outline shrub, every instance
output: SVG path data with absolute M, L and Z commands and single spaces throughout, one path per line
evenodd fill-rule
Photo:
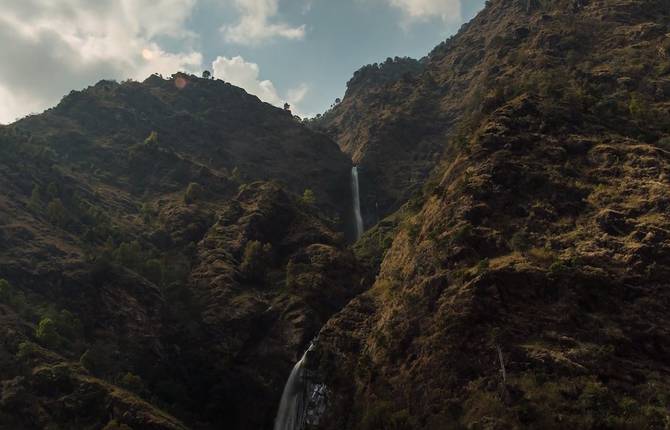
M 34 210 L 38 209 L 42 207 L 42 189 L 39 185 L 35 184 L 32 190 L 31 195 L 29 202 L 29 207 Z
M 40 321 L 36 329 L 36 337 L 40 343 L 41 343 L 45 346 L 52 348 L 56 348 L 60 345 L 62 340 L 60 336 L 57 331 L 56 324 L 51 318 L 47 317 L 43 317 Z
M 204 193 L 204 189 L 200 185 L 196 183 L 190 183 L 188 186 L 184 195 L 184 202 L 187 204 L 192 204 L 201 199 Z
M 152 131 L 148 137 L 144 140 L 143 144 L 147 147 L 149 147 L 149 148 L 158 146 L 158 134 L 156 131 Z
M 0 279 L 0 302 L 7 304 L 11 303 L 12 294 L 12 290 L 11 286 L 6 280 L 2 279 Z
M 140 377 L 130 372 L 126 372 L 120 379 L 119 384 L 123 387 L 135 393 L 140 394 L 144 389 L 144 383 Z
M 306 189 L 303 194 L 301 200 L 303 204 L 310 206 L 314 205 L 316 201 L 315 193 L 310 189 Z
M 132 241 L 134 242 L 127 243 L 125 242 L 121 244 L 114 254 L 114 258 L 120 263 L 127 267 L 131 268 L 135 268 L 141 261 L 141 247 L 138 241 Z
M 163 285 L 164 276 L 164 272 L 165 272 L 163 263 L 159 260 L 153 259 L 146 262 L 144 270 L 144 274 L 147 279 L 159 286 Z
M 241 263 L 240 269 L 243 275 L 247 280 L 256 281 L 263 281 L 267 273 L 270 263 L 270 259 L 272 248 L 270 244 L 263 245 L 258 241 L 250 241 L 246 244 L 242 263 Z
M 133 430 L 133 429 L 125 424 L 121 423 L 114 419 L 108 422 L 108 424 L 101 430 Z
M 520 230 L 515 233 L 512 237 L 510 241 L 510 247 L 514 250 L 520 252 L 524 252 L 528 250 L 530 246 L 529 238 L 527 232 Z
M 67 220 L 66 210 L 60 199 L 55 198 L 50 201 L 47 207 L 47 215 L 49 220 L 55 225 L 60 226 L 64 226 Z

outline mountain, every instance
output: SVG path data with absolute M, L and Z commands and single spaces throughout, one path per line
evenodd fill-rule
M 57 107 L 0 129 L 0 429 L 80 428 L 85 429 L 271 429 L 288 379 L 282 411 L 307 424 L 303 430 L 356 429 L 665 429 L 670 421 L 670 283 L 670 4 L 665 0 L 491 0 L 473 20 L 422 59 L 397 58 L 356 71 L 341 102 L 315 120 L 301 121 L 224 82 L 180 74 L 164 79 L 155 75 L 143 82 L 104 82 L 65 97 Z M 365 234 L 353 244 L 352 164 L 358 166 Z
M 271 426 L 285 377 L 295 360 L 326 320 L 360 290 L 357 265 L 340 231 L 351 206 L 349 178 L 351 162 L 327 136 L 310 131 L 288 112 L 273 107 L 227 83 L 179 74 L 165 80 L 155 75 L 143 82 L 105 82 L 65 97 L 57 107 L 0 129 L 0 328 L 3 332 L 0 413 L 0 428 L 117 428 L 123 424 L 135 428 L 261 428 Z
M 670 7 L 667 2 L 648 0 L 538 1 L 492 0 L 473 21 L 421 61 L 421 69 L 385 78 L 385 70 L 397 66 L 393 61 L 363 73 L 373 82 L 363 88 L 351 83 L 343 101 L 316 123 L 316 127 L 327 131 L 367 174 L 365 199 L 369 222 L 403 208 L 374 227 L 356 246 L 358 254 L 380 264 L 376 283 L 328 322 L 307 361 L 313 383 L 332 394 L 318 428 L 404 429 L 615 428 L 664 428 L 668 423 L 669 375 L 670 234 L 667 194 L 670 170 Z M 414 195 L 406 204 L 400 196 Z

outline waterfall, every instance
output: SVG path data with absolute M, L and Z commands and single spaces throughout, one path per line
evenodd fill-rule
M 354 214 L 355 218 L 356 236 L 357 241 L 361 237 L 364 231 L 364 227 L 361 213 L 360 194 L 359 187 L 358 166 L 353 166 L 351 173 L 351 180 L 353 203 Z
M 299 361 L 295 365 L 292 370 L 284 388 L 274 425 L 274 430 L 304 430 L 306 414 L 307 386 L 305 379 L 305 363 L 307 355 L 314 347 L 313 342 Z

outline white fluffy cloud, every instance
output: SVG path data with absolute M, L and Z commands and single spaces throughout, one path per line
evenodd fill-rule
M 303 116 L 299 110 L 299 105 L 309 91 L 308 85 L 304 84 L 288 91 L 285 97 L 281 96 L 275 87 L 271 80 L 260 80 L 260 67 L 255 63 L 246 61 L 243 57 L 239 56 L 231 58 L 218 56 L 212 65 L 214 77 L 218 78 L 237 86 L 243 88 L 248 92 L 255 95 L 265 102 L 281 107 L 286 102 L 292 105 L 292 110 L 299 115 Z
M 167 52 L 155 39 L 163 37 L 179 40 L 185 46 L 194 36 L 185 29 L 185 24 L 197 0 L 95 0 L 4 0 L 0 17 L 0 119 L 0 123 L 7 123 L 30 112 L 38 111 L 56 103 L 62 95 L 103 78 L 120 79 L 131 78 L 142 79 L 155 72 L 169 74 L 179 70 L 199 71 L 202 61 L 201 53 L 186 48 L 181 52 Z
M 457 21 L 461 19 L 461 0 L 386 0 L 393 6 L 402 10 L 410 20 L 421 20 L 434 17 L 438 17 L 447 22 Z
M 293 27 L 285 23 L 277 22 L 272 22 L 278 12 L 278 4 L 279 0 L 234 0 L 234 4 L 240 13 L 240 19 L 238 23 L 232 26 L 225 26 L 220 29 L 224 34 L 225 39 L 230 42 L 245 45 L 254 45 L 268 40 L 273 38 L 300 39 L 304 38 L 305 34 L 305 25 Z

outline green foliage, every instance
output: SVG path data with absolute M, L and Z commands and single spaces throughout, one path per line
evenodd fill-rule
M 518 252 L 524 252 L 528 250 L 531 246 L 527 232 L 524 230 L 519 230 L 511 237 L 510 242 L 510 247 L 514 250 Z
M 11 285 L 5 280 L 4 279 L 0 279 L 0 302 L 2 303 L 9 304 L 11 300 L 12 294 L 13 293 Z
M 80 356 L 79 362 L 83 367 L 96 376 L 103 377 L 114 373 L 118 364 L 113 358 L 114 353 L 113 346 L 108 343 L 99 342 L 92 345 Z
M 65 208 L 61 200 L 57 198 L 53 198 L 50 202 L 47 207 L 47 216 L 50 221 L 55 225 L 62 227 L 66 225 L 67 219 L 67 213 Z
M 488 259 L 483 259 L 482 261 L 481 259 L 477 265 L 476 270 L 477 274 L 482 274 L 486 272 L 489 268 L 490 264 Z
M 163 285 L 164 279 L 164 274 L 165 270 L 164 265 L 160 260 L 156 259 L 152 259 L 145 262 L 144 272 L 144 276 L 149 280 L 157 285 Z
M 29 202 L 29 207 L 34 210 L 40 209 L 42 206 L 42 198 L 43 200 L 42 193 L 43 195 L 42 188 L 37 184 L 35 184 L 32 190 L 31 195 Z
M 0 279 L 0 302 L 13 308 L 18 313 L 27 318 L 32 316 L 23 292 L 16 289 L 7 281 L 3 279 Z
M 316 202 L 316 197 L 314 192 L 310 189 L 306 189 L 303 194 L 301 200 L 302 203 L 306 205 L 311 206 L 315 204 Z
M 39 342 L 43 345 L 50 348 L 55 348 L 59 347 L 62 343 L 62 339 L 57 331 L 56 324 L 51 318 L 47 317 L 43 317 L 38 324 L 35 334 Z
M 289 261 L 286 267 L 286 286 L 288 289 L 292 289 L 295 285 L 296 279 L 296 266 L 293 260 L 289 260 Z
M 38 351 L 38 347 L 34 343 L 30 342 L 22 342 L 18 345 L 17 358 L 23 362 L 25 362 L 29 360 L 36 355 Z
M 638 95 L 634 94 L 631 98 L 628 107 L 629 112 L 633 119 L 639 122 L 644 122 L 648 119 L 649 115 L 649 108 L 646 102 L 643 101 Z
M 133 430 L 132 428 L 125 424 L 121 423 L 114 419 L 110 421 L 109 421 L 105 427 L 101 430 Z
M 390 402 L 382 401 L 378 400 L 369 406 L 364 412 L 361 422 L 362 429 L 367 430 L 407 430 L 417 428 L 418 423 L 414 420 L 406 409 L 400 409 L 394 408 Z
M 133 392 L 137 394 L 141 394 L 145 389 L 142 379 L 138 376 L 130 372 L 126 372 L 119 380 L 119 385 L 120 385 L 128 390 Z
M 158 134 L 156 131 L 152 131 L 148 137 L 144 140 L 143 144 L 147 147 L 157 147 L 159 142 L 158 138 Z
M 190 183 L 187 188 L 184 195 L 184 202 L 187 204 L 192 204 L 196 202 L 202 198 L 204 194 L 204 190 L 199 184 L 195 183 Z
M 237 166 L 232 170 L 230 180 L 238 184 L 241 184 L 242 182 L 242 178 L 241 173 L 238 167 Z
M 114 255 L 115 260 L 127 267 L 135 269 L 139 266 L 142 260 L 142 250 L 140 245 L 138 241 L 133 241 L 129 243 L 125 242 L 121 244 L 115 252 Z
M 664 137 L 658 141 L 658 146 L 666 150 L 670 150 L 670 137 Z
M 240 270 L 245 279 L 252 281 L 264 281 L 271 263 L 272 248 L 271 244 L 262 244 L 258 241 L 250 241 L 246 244 L 242 262 L 240 266 Z

